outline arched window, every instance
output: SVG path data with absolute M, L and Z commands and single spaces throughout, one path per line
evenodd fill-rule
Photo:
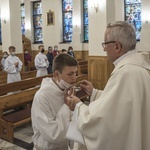
M 88 0 L 83 0 L 83 26 L 84 38 L 83 36 L 84 42 L 88 42 L 89 40 L 89 34 L 88 30 L 89 26 L 88 11 Z
M 41 1 L 35 1 L 37 2 L 33 2 L 33 20 L 34 34 L 34 43 L 42 43 L 43 41 L 42 26 L 42 5 Z
M 73 6 L 72 0 L 62 0 L 62 7 L 63 23 L 63 42 L 72 42 L 73 26 L 73 20 L 72 22 L 73 17 L 72 4 Z
M 133 1 L 129 0 L 125 0 L 125 20 L 134 25 L 136 33 L 136 40 L 139 41 L 140 41 L 141 25 L 141 0 L 131 0 Z
M 21 25 L 22 35 L 25 35 L 25 5 L 23 4 L 21 4 Z

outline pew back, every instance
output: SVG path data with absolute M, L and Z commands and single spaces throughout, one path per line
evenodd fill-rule
M 0 85 L 0 96 L 3 95 L 7 94 L 7 93 L 16 91 L 20 90 L 24 90 L 29 88 L 34 87 L 41 84 L 42 79 L 46 77 L 50 77 L 54 76 L 52 74 L 48 74 L 48 75 L 37 77 L 30 78 L 16 82 L 11 83 L 3 84 Z
M 24 106 L 25 104 L 32 103 L 33 99 L 35 94 L 39 88 L 40 87 L 33 87 L 35 88 L 26 89 L 17 93 L 14 93 L 10 95 L 6 95 L 0 96 L 0 138 L 2 138 L 13 143 L 14 141 L 14 135 L 13 128 L 29 122 L 31 121 L 31 109 L 30 107 L 26 107 L 25 109 L 17 111 L 18 112 L 13 111 L 9 111 L 7 110 L 12 110 L 12 108 L 15 108 L 20 106 Z M 39 82 L 35 79 L 29 79 L 25 81 L 19 81 L 22 84 L 20 84 L 16 82 L 17 86 L 14 86 L 13 84 L 15 83 L 11 83 L 14 87 L 18 87 L 18 86 L 25 85 L 24 88 L 29 86 L 25 82 L 27 82 L 31 83 L 31 80 L 36 80 L 34 81 Z M 77 78 L 77 82 L 78 82 L 84 79 L 87 79 L 88 76 L 86 75 L 79 75 Z M 40 77 L 37 77 L 38 80 L 43 80 L 38 78 Z M 35 85 L 35 84 L 36 83 L 32 84 Z M 24 84 L 22 83 L 24 82 Z M 30 85 L 31 87 L 31 84 Z
M 14 137 L 13 128 L 29 122 L 31 121 L 31 108 L 29 107 L 26 108 L 18 111 L 13 110 L 12 108 L 15 108 L 20 106 L 24 106 L 25 104 L 32 103 L 34 96 L 36 92 L 39 88 L 40 87 L 36 87 L 34 88 L 28 89 L 15 94 L 2 96 L 0 98 L 0 138 L 2 138 L 9 141 L 13 143 L 14 141 Z
M 36 77 L 36 74 L 37 70 L 33 70 L 35 71 L 21 72 L 21 79 L 23 80 L 29 78 Z M 5 72 L 1 73 L 4 75 L 0 76 L 0 84 L 4 84 L 7 83 L 7 73 Z

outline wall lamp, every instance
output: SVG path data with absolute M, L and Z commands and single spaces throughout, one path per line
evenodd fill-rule
M 1 17 L 4 24 L 8 23 L 7 22 L 7 18 L 5 13 L 3 13 Z
M 96 14 L 99 10 L 99 4 L 98 0 L 94 0 L 91 7 L 94 11 L 95 9 Z

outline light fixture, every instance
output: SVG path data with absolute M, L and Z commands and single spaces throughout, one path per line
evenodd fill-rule
M 99 4 L 98 0 L 94 0 L 92 3 L 91 9 L 92 8 L 94 11 L 95 9 L 96 14 L 99 10 Z
M 4 24 L 8 23 L 7 22 L 7 21 L 6 17 L 7 19 L 6 14 L 5 12 L 1 14 L 3 15 L 1 17 Z

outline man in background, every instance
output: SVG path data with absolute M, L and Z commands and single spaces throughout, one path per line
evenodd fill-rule
M 39 48 L 39 52 L 36 56 L 34 62 L 35 60 L 35 66 L 37 70 L 37 72 L 36 77 L 43 76 L 48 74 L 47 69 L 49 65 L 48 59 L 47 58 L 45 54 L 44 55 L 45 50 L 44 49 L 44 45 L 39 45 L 38 50 Z
M 46 55 L 49 62 L 49 65 L 47 69 L 48 70 L 48 74 L 51 74 L 53 71 L 52 70 L 53 58 L 54 60 L 53 54 L 53 50 L 52 46 L 49 46 L 48 49 L 48 53 Z
M 20 81 L 21 79 L 20 70 L 21 72 L 22 67 L 22 63 L 20 59 L 18 58 L 20 57 L 15 56 L 16 48 L 14 46 L 10 46 L 9 49 L 9 51 L 10 55 L 6 58 L 5 63 L 5 70 L 7 73 L 7 83 L 11 83 L 13 82 Z

